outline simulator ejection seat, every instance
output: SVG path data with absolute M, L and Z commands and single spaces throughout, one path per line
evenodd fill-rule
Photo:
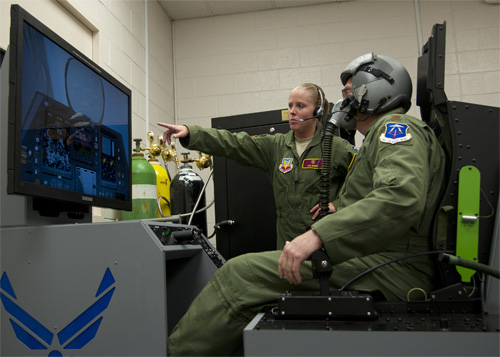
M 435 24 L 418 60 L 417 103 L 420 107 L 422 119 L 432 127 L 446 153 L 446 184 L 441 203 L 435 215 L 432 255 L 435 259 L 438 274 L 434 290 L 424 300 L 386 301 L 375 296 L 342 290 L 345 286 L 337 291 L 328 291 L 328 278 L 332 272 L 328 257 L 320 251 L 311 257 L 314 272 L 320 282 L 320 293 L 293 295 L 286 292 L 279 297 L 278 306 L 258 314 L 243 332 L 245 355 L 303 355 L 318 356 L 335 354 L 349 356 L 372 355 L 401 356 L 428 355 L 441 356 L 484 356 L 499 355 L 500 344 L 499 293 L 500 228 L 499 199 L 499 156 L 500 108 L 448 100 L 444 91 L 446 23 Z
M 468 103 L 448 101 L 444 89 L 446 23 L 434 25 L 431 35 L 422 50 L 422 54 L 418 59 L 417 104 L 420 108 L 422 118 L 434 131 L 445 152 L 446 162 L 446 184 L 441 203 L 435 215 L 433 231 L 433 255 L 438 273 L 435 284 L 436 289 L 429 297 L 428 301 L 466 301 L 473 311 L 479 308 L 473 304 L 480 304 L 483 293 L 479 287 L 483 282 L 483 274 L 498 277 L 498 260 L 494 269 L 489 266 L 495 257 L 492 252 L 498 238 L 494 233 L 497 211 L 499 187 L 499 125 L 500 121 L 499 108 Z M 301 316 L 321 316 L 320 300 L 299 296 L 287 295 L 279 299 L 280 306 L 290 303 L 292 311 L 300 311 Z M 334 292 L 328 291 L 328 278 L 331 274 L 331 266 L 325 253 L 319 251 L 311 256 L 314 274 L 319 278 L 321 296 L 330 298 Z M 314 301 L 314 306 L 301 306 Z M 280 307 L 279 312 L 288 313 Z M 362 300 L 367 296 L 362 295 L 358 300 Z
M 447 186 L 434 223 L 434 249 L 450 253 L 440 254 L 436 262 L 439 273 L 436 283 L 436 290 L 429 299 L 463 300 L 467 297 L 480 297 L 482 293 L 478 287 L 483 273 L 496 275 L 489 266 L 495 256 L 491 254 L 499 238 L 494 236 L 496 209 L 498 205 L 499 177 L 499 108 L 468 103 L 447 100 L 444 88 L 445 64 L 446 22 L 442 24 L 435 24 L 428 42 L 424 45 L 422 53 L 418 60 L 417 103 L 420 107 L 422 120 L 432 127 L 441 143 L 446 155 Z
M 436 214 L 433 230 L 433 250 L 441 254 L 434 254 L 438 273 L 435 284 L 436 290 L 429 296 L 429 301 L 460 301 L 469 303 L 472 310 L 477 310 L 474 304 L 479 304 L 484 297 L 480 287 L 487 280 L 497 287 L 489 290 L 498 292 L 498 254 L 494 250 L 500 244 L 498 234 L 493 231 L 498 224 L 499 172 L 499 136 L 500 108 L 448 100 L 444 90 L 445 62 L 446 23 L 433 25 L 432 33 L 422 50 L 422 54 L 418 59 L 417 104 L 420 108 L 422 118 L 434 131 L 445 152 L 446 164 L 446 186 L 441 203 Z M 320 279 L 321 295 L 325 295 L 325 289 L 327 274 L 331 274 L 331 269 L 321 267 L 321 261 L 329 259 L 324 255 L 318 260 L 312 258 L 314 272 Z M 495 298 L 496 305 L 492 311 L 498 311 L 498 298 Z M 488 276 L 497 277 L 493 281 Z M 497 267 L 491 268 L 492 263 Z
M 422 54 L 418 59 L 417 104 L 421 109 L 422 119 L 433 129 L 445 152 L 446 162 L 446 184 L 441 203 L 435 215 L 433 231 L 433 251 L 429 252 L 435 259 L 437 274 L 434 291 L 425 300 L 435 307 L 442 303 L 455 302 L 462 304 L 462 312 L 483 313 L 484 292 L 480 289 L 490 282 L 498 288 L 498 254 L 490 254 L 498 244 L 498 234 L 494 233 L 497 212 L 499 184 L 499 108 L 460 102 L 448 101 L 444 89 L 445 47 L 446 23 L 434 25 L 428 41 L 422 49 Z M 320 295 L 283 293 L 278 300 L 278 314 L 282 316 L 293 316 L 319 318 L 332 316 L 332 305 L 338 305 L 337 317 L 353 317 L 372 318 L 378 313 L 373 300 L 383 300 L 375 292 L 370 296 L 344 291 L 349 282 L 338 291 L 328 291 L 328 279 L 332 272 L 332 268 L 325 252 L 317 251 L 311 257 L 314 275 L 319 278 Z M 498 292 L 497 298 L 491 299 L 495 305 L 492 310 L 498 312 Z M 499 291 L 493 287 L 490 291 Z

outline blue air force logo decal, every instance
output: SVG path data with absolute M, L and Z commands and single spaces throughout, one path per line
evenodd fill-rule
M 284 173 L 290 172 L 293 168 L 293 158 L 283 158 L 282 161 L 281 165 L 279 166 L 279 170 Z
M 407 124 L 395 123 L 387 123 L 385 132 L 380 136 L 380 141 L 383 142 L 393 144 L 410 140 L 412 137 L 410 133 L 407 133 L 409 127 Z
M 115 290 L 115 280 L 109 268 L 107 268 L 102 279 L 95 296 L 96 301 L 70 323 L 57 333 L 58 342 L 53 342 L 54 334 L 48 328 L 44 326 L 16 303 L 17 297 L 6 272 L 4 272 L 0 280 L 0 297 L 6 312 L 10 315 L 9 319 L 17 339 L 25 345 L 31 350 L 47 350 L 51 347 L 51 352 L 47 355 L 55 357 L 64 355 L 56 349 L 60 347 L 65 350 L 77 350 L 82 348 L 90 342 L 96 335 L 103 318 L 102 313 L 107 309 Z

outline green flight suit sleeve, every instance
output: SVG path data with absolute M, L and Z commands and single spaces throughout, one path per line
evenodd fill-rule
M 226 130 L 210 128 L 204 128 L 198 125 L 188 126 L 189 132 L 188 136 L 180 140 L 181 144 L 188 149 L 193 150 L 198 150 L 211 155 L 225 157 L 234 160 L 242 165 L 255 167 L 265 171 L 272 165 L 275 142 L 272 136 L 265 136 L 253 137 L 245 132 L 232 133 Z
M 429 152 L 428 143 L 422 129 L 410 126 L 408 132 L 412 139 L 392 144 L 380 140 L 386 129 L 384 123 L 378 123 L 378 125 L 372 124 L 371 136 L 367 136 L 342 189 L 338 211 L 313 224 L 312 227 L 320 236 L 333 265 L 346 261 L 352 258 L 364 256 L 388 250 L 391 245 L 411 230 L 424 217 L 429 181 Z M 350 202 L 350 197 L 357 197 Z

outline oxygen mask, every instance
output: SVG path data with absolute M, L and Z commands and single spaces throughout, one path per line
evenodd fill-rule
M 351 101 L 349 97 L 344 100 L 341 99 L 336 102 L 333 108 L 332 113 L 331 119 L 328 121 L 337 127 L 342 128 L 349 131 L 356 129 L 356 121 L 353 115 L 356 113 L 356 109 L 351 105 Z

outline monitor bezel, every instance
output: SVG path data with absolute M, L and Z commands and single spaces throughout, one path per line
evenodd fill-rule
M 81 205 L 84 209 L 91 206 L 114 209 L 132 211 L 132 160 L 131 156 L 132 128 L 131 120 L 132 116 L 132 91 L 121 82 L 29 13 L 18 5 L 11 5 L 11 14 L 10 43 L 8 52 L 9 58 L 9 73 L 8 126 L 7 171 L 7 190 L 9 194 L 15 194 L 31 196 L 37 199 L 46 199 L 59 202 L 62 211 L 66 210 L 65 207 L 75 207 L 71 204 Z M 128 154 L 128 199 L 121 200 L 86 194 L 79 192 L 60 189 L 21 181 L 21 151 L 15 149 L 20 147 L 22 125 L 21 110 L 22 100 L 21 96 L 23 27 L 25 22 L 37 30 L 50 40 L 73 56 L 91 70 L 117 88 L 128 97 L 128 138 L 123 138 L 130 150 Z

